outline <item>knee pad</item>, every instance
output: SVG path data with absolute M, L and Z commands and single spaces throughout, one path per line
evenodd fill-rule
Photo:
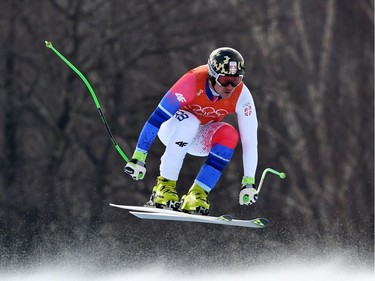
M 239 135 L 237 131 L 234 127 L 230 125 L 225 123 L 225 124 L 218 129 L 217 129 L 212 138 L 212 142 L 211 145 L 213 146 L 216 144 L 220 144 L 229 148 L 234 149 L 238 143 Z

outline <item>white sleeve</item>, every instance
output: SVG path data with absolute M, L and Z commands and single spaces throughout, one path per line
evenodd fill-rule
M 244 176 L 255 178 L 255 175 L 258 161 L 257 136 L 258 121 L 257 120 L 256 110 L 253 98 L 248 88 L 244 85 L 241 93 L 236 105 L 236 111 L 241 141 L 242 142 L 243 158 Z

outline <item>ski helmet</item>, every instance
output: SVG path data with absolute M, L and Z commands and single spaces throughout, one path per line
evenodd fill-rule
M 241 76 L 241 79 L 245 72 L 245 65 L 244 60 L 241 54 L 236 50 L 232 48 L 227 47 L 224 47 L 213 50 L 208 59 L 208 72 L 211 81 L 214 85 L 217 80 L 220 76 Z

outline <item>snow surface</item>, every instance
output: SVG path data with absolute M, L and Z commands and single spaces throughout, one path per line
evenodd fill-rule
M 165 264 L 145 264 L 139 268 L 116 270 L 101 270 L 95 267 L 95 265 L 69 261 L 35 266 L 28 266 L 28 269 L 18 268 L 9 269 L 0 273 L 0 280 L 5 281 L 49 281 L 54 280 L 58 281 L 67 280 L 73 281 L 77 280 L 84 281 L 114 281 L 125 280 L 129 281 L 150 280 L 156 281 L 163 280 L 178 280 L 182 281 L 199 280 L 216 280 L 214 281 L 234 280 L 291 281 L 295 280 L 302 281 L 330 281 L 334 280 L 347 281 L 374 281 L 374 267 L 370 264 L 356 264 L 351 261 L 345 259 L 342 255 L 336 254 L 336 256 L 314 261 L 307 258 L 290 258 L 286 257 L 282 262 L 277 262 L 252 266 L 247 269 L 243 267 L 239 268 L 231 267 L 192 272 L 188 269 L 182 271 L 176 270 Z

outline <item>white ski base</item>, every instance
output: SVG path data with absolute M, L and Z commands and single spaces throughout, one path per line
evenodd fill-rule
M 152 207 L 133 206 L 123 205 L 110 204 L 110 206 L 124 209 L 129 210 L 131 214 L 141 219 L 160 220 L 178 221 L 191 222 L 204 223 L 234 226 L 254 228 L 265 228 L 268 224 L 268 219 L 260 218 L 248 220 L 244 220 L 232 219 L 232 216 L 228 215 L 224 215 L 219 217 L 198 215 L 189 214 L 181 212 L 171 210 Z

